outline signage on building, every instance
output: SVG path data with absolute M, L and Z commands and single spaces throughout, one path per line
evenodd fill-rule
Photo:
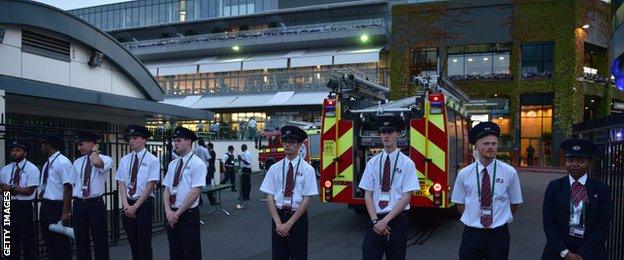
M 475 99 L 473 100 L 469 100 L 469 102 L 465 104 L 466 107 L 471 108 L 487 107 L 488 108 L 502 108 L 506 106 L 507 104 L 507 99 Z
M 624 112 L 624 103 L 622 102 L 613 102 L 612 108 L 616 110 L 623 110 Z

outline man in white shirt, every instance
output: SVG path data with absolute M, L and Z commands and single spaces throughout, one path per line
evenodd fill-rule
M 241 149 L 242 153 L 238 157 L 241 164 L 241 176 L 242 196 L 242 200 L 247 201 L 251 198 L 249 198 L 251 187 L 251 183 L 250 178 L 252 171 L 251 165 L 252 161 L 251 154 L 246 144 L 242 144 Z
M 195 149 L 193 149 L 193 154 L 199 158 L 205 163 L 207 168 L 208 168 L 209 161 L 212 159 L 210 154 L 207 148 L 206 147 L 205 142 L 203 138 L 198 138 L 197 143 L 197 145 Z M 200 195 L 200 199 L 199 206 L 203 205 L 203 200 L 201 196 Z M 206 183 L 207 185 L 211 184 L 207 177 Z
M 65 226 L 69 224 L 71 208 L 72 180 L 74 172 L 71 161 L 60 152 L 64 146 L 64 140 L 59 136 L 47 134 L 40 135 L 40 147 L 42 152 L 47 159 L 43 166 L 39 195 L 42 200 L 39 212 L 39 217 L 41 232 L 43 238 L 46 245 L 46 249 L 49 259 L 70 259 L 72 254 L 70 247 L 70 242 L 69 237 L 48 230 L 50 224 L 56 224 L 61 220 Z
M 226 152 L 220 160 L 222 166 L 221 170 L 222 169 L 224 173 L 224 179 L 221 180 L 220 184 L 224 184 L 228 182 L 229 179 L 231 186 L 231 191 L 233 192 L 237 192 L 237 190 L 235 184 L 236 183 L 235 178 L 236 180 L 235 171 L 235 161 L 234 148 L 231 144 L 228 147 L 228 152 Z
M 457 204 L 457 208 L 462 215 L 461 220 L 465 226 L 459 251 L 459 259 L 507 259 L 509 250 L 509 232 L 507 223 L 511 222 L 519 204 L 523 202 L 517 171 L 509 165 L 496 159 L 500 130 L 499 126 L 491 122 L 482 122 L 472 128 L 469 133 L 469 140 L 471 144 L 475 145 L 478 156 L 478 160 L 459 171 L 452 194 L 451 201 Z
M 299 150 L 307 135 L 303 130 L 295 126 L 283 126 L 281 130 L 284 149 L 286 155 L 284 159 L 272 165 L 267 172 L 260 189 L 267 194 L 267 205 L 272 218 L 272 253 L 273 259 L 307 259 L 308 253 L 308 223 L 307 210 L 311 204 L 311 196 L 318 195 L 317 182 L 314 168 L 299 156 Z
M 207 168 L 205 163 L 199 158 L 192 153 L 192 144 L 198 137 L 190 130 L 183 127 L 177 127 L 173 137 L 175 141 L 174 145 L 176 152 L 181 156 L 169 164 L 167 172 L 163 181 L 165 188 L 163 194 L 163 199 L 165 211 L 167 219 L 167 236 L 169 244 L 170 259 L 201 259 L 201 245 L 200 230 L 199 226 L 200 222 L 198 206 L 202 188 L 206 185 L 206 180 Z
M 397 147 L 399 135 L 405 128 L 403 119 L 393 116 L 380 116 L 377 121 L 381 140 L 384 146 L 382 151 L 367 162 L 359 187 L 365 190 L 365 203 L 371 222 L 367 229 L 362 246 L 363 259 L 381 260 L 385 252 L 387 259 L 406 259 L 407 235 L 409 227 L 408 212 L 410 208 L 409 203 L 413 192 L 420 189 L 414 162 Z
M 107 236 L 107 210 L 102 197 L 105 192 L 105 185 L 106 181 L 109 177 L 113 164 L 112 158 L 103 154 L 99 154 L 96 144 L 98 139 L 98 135 L 92 132 L 78 132 L 77 136 L 78 150 L 82 156 L 75 160 L 73 165 L 74 173 L 74 178 L 72 178 L 73 212 L 71 219 L 72 224 L 74 228 L 77 259 L 91 259 L 91 243 L 90 234 L 93 241 L 95 259 L 109 259 L 109 254 Z
M 130 246 L 133 259 L 152 259 L 152 220 L 154 213 L 153 199 L 154 195 L 153 191 L 160 178 L 160 163 L 157 157 L 150 153 L 145 147 L 147 140 L 152 134 L 146 127 L 138 125 L 129 125 L 125 133 L 132 151 L 121 158 L 115 177 L 118 186 L 118 190 L 122 204 L 122 223 L 127 235 Z
M 32 163 L 26 159 L 30 146 L 25 140 L 14 140 L 9 142 L 9 146 L 11 157 L 13 162 L 4 166 L 0 172 L 0 185 L 3 191 L 3 197 L 6 198 L 10 192 L 10 226 L 6 227 L 4 232 L 10 231 L 10 241 L 11 248 L 9 256 L 4 255 L 9 259 L 20 259 L 20 255 L 25 259 L 34 260 L 36 249 L 33 222 L 33 201 L 36 195 L 36 190 L 40 180 L 40 173 L 37 167 Z M 2 210 L 4 220 L 6 211 Z

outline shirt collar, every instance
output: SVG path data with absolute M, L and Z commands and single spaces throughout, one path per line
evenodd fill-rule
M 49 160 L 57 157 L 60 153 L 60 151 L 57 151 L 51 155 L 48 159 Z
M 485 166 L 482 164 L 480 160 L 477 160 L 477 166 L 480 172 L 484 170 L 483 169 L 487 167 L 487 169 L 488 173 L 489 173 L 493 172 L 494 168 L 494 166 L 496 159 L 494 159 L 489 165 Z
M 585 174 L 579 178 L 578 181 L 580 183 L 583 185 L 585 185 L 587 180 L 587 174 Z M 576 181 L 571 175 L 568 175 L 570 184 L 571 185 Z
M 398 155 L 397 154 L 397 153 L 400 149 L 397 147 L 394 151 L 389 154 L 386 153 L 385 149 L 382 149 L 382 154 L 383 158 L 385 158 L 389 155 L 392 159 L 393 158 Z
M 25 167 L 25 163 L 26 159 L 25 157 L 24 159 L 16 163 L 19 167 Z
M 192 150 L 191 152 L 190 152 L 184 156 L 182 157 L 178 157 L 185 161 L 188 161 L 189 159 L 193 154 Z
M 286 163 L 286 164 L 291 163 L 294 165 L 295 164 L 298 162 L 300 156 L 299 155 L 295 157 L 292 161 L 290 160 L 286 157 L 284 157 L 284 159 Z
M 135 153 L 138 157 L 139 155 L 140 154 L 144 154 L 145 151 L 146 153 L 146 148 L 144 147 L 143 149 L 138 152 L 134 152 L 133 150 L 134 155 Z

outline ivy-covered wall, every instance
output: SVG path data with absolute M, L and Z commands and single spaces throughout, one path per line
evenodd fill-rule
M 607 115 L 613 94 L 620 95 L 613 87 L 579 82 L 577 78 L 582 76 L 583 71 L 585 30 L 580 27 L 587 22 L 587 9 L 597 10 L 598 18 L 605 19 L 606 25 L 610 25 L 610 14 L 608 8 L 598 9 L 585 0 L 514 0 L 508 7 L 513 11 L 509 21 L 500 21 L 503 26 L 510 26 L 512 40 L 510 59 L 510 69 L 513 79 L 509 80 L 482 82 L 457 82 L 472 98 L 489 98 L 494 96 L 508 98 L 510 102 L 512 141 L 517 148 L 519 144 L 520 114 L 520 95 L 532 93 L 554 93 L 554 145 L 558 146 L 558 141 L 571 135 L 572 125 L 582 120 L 585 94 L 603 97 L 598 105 L 598 115 Z M 442 10 L 449 5 L 445 2 L 411 5 L 393 5 L 393 20 L 391 54 L 391 66 L 392 98 L 398 98 L 413 93 L 413 86 L 409 83 L 410 71 L 410 50 L 425 47 L 435 47 L 446 49 L 444 37 L 450 36 L 442 34 L 433 34 L 434 39 L 425 40 L 422 36 L 409 33 L 415 31 L 421 31 L 436 26 L 436 22 L 445 15 Z M 541 80 L 522 80 L 520 74 L 521 44 L 536 42 L 554 42 L 553 74 L 551 79 Z M 607 50 L 597 52 L 598 68 L 600 73 L 608 72 Z M 512 163 L 517 164 L 519 156 L 512 154 Z M 447 60 L 442 60 L 443 67 Z

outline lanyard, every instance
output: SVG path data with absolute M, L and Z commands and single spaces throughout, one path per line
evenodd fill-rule
M 12 172 L 10 182 L 12 182 L 15 176 L 15 166 L 19 164 L 17 162 L 13 164 L 11 174 Z M 27 159 L 23 164 L 21 168 L 20 167 L 21 171 L 24 171 L 25 166 L 27 162 Z
M 59 157 L 60 153 L 56 155 L 52 161 L 49 161 L 48 159 L 47 163 L 48 171 L 49 169 L 57 158 Z M 45 169 L 45 164 L 44 166 L 44 171 Z M 43 172 L 42 173 L 43 175 Z
M 394 175 L 397 169 L 397 163 L 401 152 L 399 151 L 397 151 L 397 155 L 395 159 L 394 166 L 391 176 L 390 186 L 392 186 Z M 383 181 L 382 176 L 382 166 L 383 152 L 382 155 L 380 159 L 379 168 L 380 187 L 381 186 Z M 389 157 L 389 154 L 388 155 Z
M 480 172 L 478 169 L 479 162 L 477 162 L 475 168 L 476 168 L 477 180 L 476 179 L 477 183 L 478 191 L 479 201 L 481 201 L 481 195 Z M 492 181 L 493 179 L 492 186 L 492 190 L 491 194 L 492 196 L 494 195 L 496 179 L 496 174 L 497 170 L 496 163 L 496 159 L 494 159 L 494 171 Z
M 582 220 L 579 224 L 580 226 L 584 226 L 585 222 L 586 214 L 586 203 L 585 201 L 581 201 L 581 212 Z M 572 197 L 570 200 L 570 220 L 572 219 L 575 211 L 574 203 Z
M 130 165 L 131 167 L 129 167 L 129 175 L 131 179 L 132 177 L 132 167 L 133 163 L 134 159 L 134 155 L 133 157 L 132 155 Z M 139 162 L 139 167 L 140 167 L 147 152 L 145 149 L 143 156 L 142 154 L 142 156 L 140 161 Z M 187 162 L 188 164 L 188 159 Z M 138 171 L 137 174 L 138 176 Z
M 301 159 L 301 157 L 299 157 L 299 161 L 298 159 L 296 170 L 293 173 L 293 191 L 295 186 L 297 174 Z M 283 189 L 285 189 L 286 182 L 285 169 L 285 165 L 286 157 L 283 161 L 282 173 L 283 183 Z M 294 191 L 293 194 L 294 196 Z

